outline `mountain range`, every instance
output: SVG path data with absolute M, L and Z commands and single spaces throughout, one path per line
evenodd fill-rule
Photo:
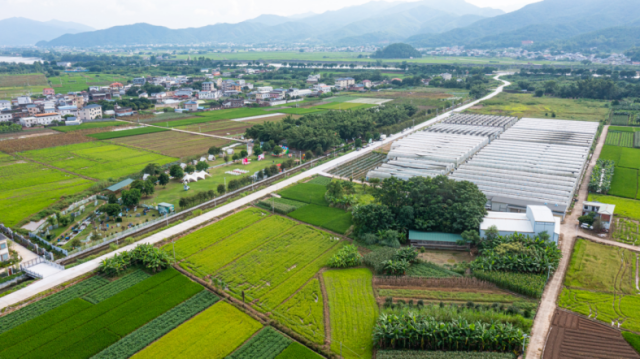
M 34 45 L 39 41 L 45 41 L 54 39 L 65 34 L 73 34 L 82 32 L 93 31 L 94 28 L 78 23 L 53 20 L 42 22 L 19 17 L 11 18 L 0 20 L 0 45 L 13 46 Z
M 482 8 L 468 3 L 463 0 L 422 0 L 414 2 L 392 3 L 376 1 L 319 14 L 310 13 L 288 17 L 273 15 L 265 15 L 235 24 L 221 23 L 198 28 L 174 29 L 142 23 L 80 33 L 69 33 L 53 39 L 38 42 L 38 46 L 49 47 L 61 46 L 80 47 L 159 44 L 229 43 L 238 44 L 292 44 L 297 43 L 344 46 L 370 45 L 382 45 L 394 42 L 405 42 L 416 47 L 464 46 L 470 48 L 520 47 L 523 41 L 533 41 L 537 49 L 543 46 L 575 50 L 599 45 L 610 50 L 622 50 L 640 44 L 640 7 L 637 0 L 546 0 L 528 5 L 518 10 L 508 13 L 490 8 Z

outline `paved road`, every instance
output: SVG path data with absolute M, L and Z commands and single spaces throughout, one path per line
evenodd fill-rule
M 583 214 L 581 210 L 583 202 L 587 199 L 588 191 L 589 178 L 604 145 L 609 126 L 605 126 L 599 139 L 597 145 L 579 189 L 578 195 L 578 199 L 571 214 L 565 217 L 565 223 L 561 225 L 561 232 L 563 239 L 561 244 L 562 258 L 558 268 L 552 277 L 543 294 L 532 329 L 531 336 L 527 350 L 526 359 L 540 358 L 543 352 L 551 322 L 554 313 L 557 306 L 557 299 L 562 288 L 562 285 L 571 255 L 574 243 L 577 237 L 578 233 L 576 229 L 579 223 L 577 218 Z M 623 244 L 615 242 L 608 241 L 595 237 L 597 241 L 612 244 Z
M 130 250 L 139 244 L 149 243 L 154 244 L 174 235 L 179 234 L 198 226 L 224 214 L 249 204 L 269 194 L 277 191 L 308 177 L 327 171 L 332 168 L 366 154 L 378 148 L 409 134 L 411 130 L 388 137 L 386 140 L 379 142 L 374 146 L 347 154 L 334 160 L 310 169 L 281 182 L 237 200 L 221 207 L 210 211 L 202 215 L 155 234 L 135 243 L 87 262 L 40 280 L 29 286 L 4 297 L 0 298 L 0 309 L 27 299 L 41 292 L 55 287 L 94 270 L 98 268 L 102 260 L 121 252 Z M 475 105 L 481 101 L 492 98 L 502 92 L 503 87 L 508 86 L 509 82 L 501 80 L 504 84 L 485 97 L 456 109 L 455 112 L 459 112 Z M 416 126 L 413 131 L 429 126 L 449 116 L 454 111 L 451 111 Z M 499 74 L 494 78 L 498 79 L 503 74 Z

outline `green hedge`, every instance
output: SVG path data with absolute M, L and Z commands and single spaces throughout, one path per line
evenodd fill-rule
M 79 283 L 71 287 L 38 301 L 0 318 L 0 333 L 3 333 L 47 312 L 88 293 L 109 283 L 108 280 L 101 277 L 95 276 Z
M 291 340 L 283 336 L 271 327 L 266 327 L 241 347 L 225 359 L 273 359 L 291 344 Z
M 96 304 L 113 296 L 141 282 L 149 277 L 149 275 L 141 270 L 137 270 L 98 289 L 82 298 L 92 303 Z
M 378 351 L 376 357 L 378 359 L 513 359 L 515 355 L 508 353 L 480 352 L 465 352 L 425 351 L 407 351 L 385 350 L 383 351 Z
M 142 327 L 128 335 L 96 355 L 91 359 L 125 359 L 130 357 L 150 344 L 200 312 L 217 302 L 220 299 L 209 291 L 204 290 L 148 323 Z

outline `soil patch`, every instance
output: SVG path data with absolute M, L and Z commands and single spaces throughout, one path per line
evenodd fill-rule
M 424 253 L 420 253 L 418 258 L 440 265 L 448 264 L 450 265 L 465 262 L 469 262 L 475 259 L 474 257 L 469 254 L 469 252 L 458 251 L 436 250 L 428 250 Z

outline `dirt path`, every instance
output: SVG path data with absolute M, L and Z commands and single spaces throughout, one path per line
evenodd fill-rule
M 324 346 L 326 350 L 330 351 L 331 341 L 331 333 L 330 312 L 328 302 L 328 296 L 324 281 L 323 274 L 326 268 L 323 268 L 317 275 L 320 285 L 322 294 L 323 304 L 325 335 L 325 342 Z
M 571 214 L 566 216 L 565 223 L 561 225 L 561 232 L 563 239 L 560 247 L 563 256 L 561 260 L 558 268 L 550 280 L 544 291 L 531 332 L 531 336 L 527 349 L 526 358 L 530 359 L 541 357 L 552 321 L 552 319 L 557 307 L 557 299 L 559 295 L 577 235 L 578 222 L 578 218 L 582 213 L 581 209 L 583 205 L 583 201 L 587 199 L 589 179 L 594 166 L 599 157 L 605 142 L 609 125 L 605 125 L 598 140 L 597 145 L 581 183 L 578 193 L 578 199 Z M 625 244 L 610 241 L 595 237 L 594 241 L 610 244 Z

